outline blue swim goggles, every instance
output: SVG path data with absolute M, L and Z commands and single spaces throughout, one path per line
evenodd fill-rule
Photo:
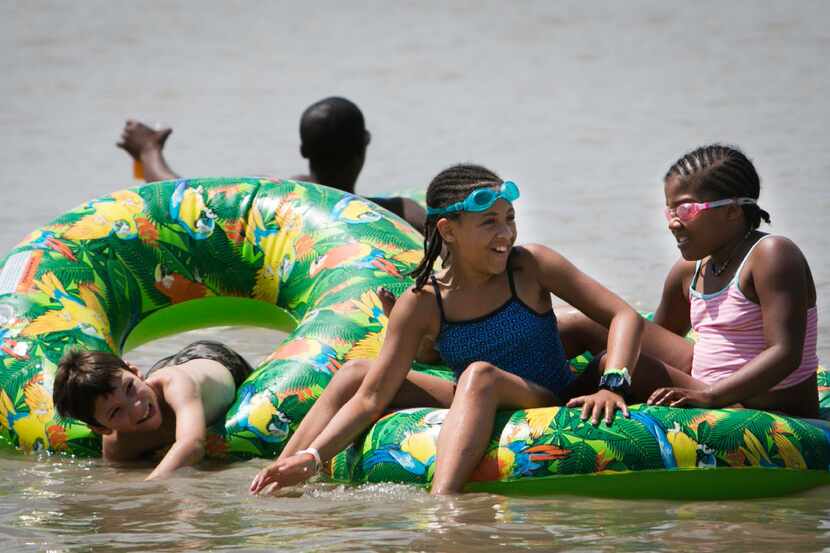
M 436 208 L 427 207 L 427 217 L 449 214 L 462 211 L 471 212 L 481 212 L 487 210 L 499 199 L 503 199 L 511 203 L 520 197 L 520 193 L 518 187 L 513 181 L 504 181 L 498 190 L 487 187 L 477 189 L 471 192 L 463 201 L 454 203 L 446 207 Z

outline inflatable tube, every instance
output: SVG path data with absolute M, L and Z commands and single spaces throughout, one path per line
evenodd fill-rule
M 382 285 L 399 294 L 412 283 L 405 275 L 421 257 L 421 237 L 398 218 L 357 196 L 306 183 L 241 178 L 168 181 L 117 192 L 82 205 L 32 233 L 4 258 L 0 272 L 0 443 L 23 450 L 100 455 L 100 440 L 81 422 L 56 419 L 51 399 L 52 380 L 58 360 L 69 347 L 107 349 L 120 354 L 149 340 L 190 329 L 227 324 L 266 326 L 290 333 L 239 389 L 225 420 L 210 429 L 207 454 L 221 459 L 274 458 L 337 369 L 348 359 L 375 357 L 383 340 L 386 320 L 374 290 Z M 634 497 L 750 497 L 788 493 L 830 482 L 830 431 L 821 421 L 811 422 L 757 411 L 633 408 L 631 419 L 618 418 L 611 427 L 594 427 L 579 421 L 578 410 L 551 408 L 499 413 L 491 444 L 468 489 L 504 493 L 539 494 L 569 493 Z M 428 485 L 434 469 L 435 443 L 445 410 L 411 409 L 387 415 L 329 465 L 331 478 L 354 483 L 388 481 Z M 444 367 L 414 367 L 448 379 L 453 377 Z M 819 387 L 826 396 L 827 378 L 822 370 Z

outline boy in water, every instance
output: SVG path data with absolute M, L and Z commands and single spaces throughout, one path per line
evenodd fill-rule
M 354 194 L 356 182 L 364 164 L 366 151 L 372 137 L 365 125 L 363 114 L 353 102 L 341 97 L 329 97 L 314 103 L 303 112 L 300 123 L 301 155 L 309 161 L 308 174 L 291 177 L 297 180 L 321 184 Z M 168 165 L 162 151 L 167 139 L 172 132 L 172 128 L 154 129 L 138 121 L 128 120 L 117 145 L 142 164 L 144 177 L 149 182 L 181 178 Z M 403 218 L 422 233 L 426 216 L 424 209 L 411 199 L 399 197 L 383 198 L 374 197 L 369 199 Z
M 93 431 L 103 435 L 103 458 L 114 461 L 130 461 L 172 445 L 147 479 L 166 477 L 179 468 L 197 463 L 204 457 L 207 427 L 223 416 L 234 400 L 236 389 L 253 370 L 247 361 L 234 351 L 220 343 L 209 341 L 198 341 L 187 346 L 176 354 L 159 360 L 143 378 L 137 367 L 108 352 L 84 351 L 71 351 L 60 361 L 54 383 L 54 403 L 60 416 L 76 418 L 88 424 Z

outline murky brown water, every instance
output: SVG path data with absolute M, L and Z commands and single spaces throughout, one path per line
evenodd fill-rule
M 518 204 L 520 241 L 544 241 L 642 309 L 656 305 L 664 275 L 678 254 L 661 218 L 663 172 L 681 153 L 704 142 L 719 140 L 741 145 L 756 162 L 763 180 L 762 205 L 773 215 L 773 231 L 793 238 L 809 257 L 819 291 L 820 314 L 830 298 L 827 178 L 830 173 L 830 69 L 830 8 L 824 3 L 702 2 L 684 5 L 642 1 L 585 3 L 440 2 L 272 4 L 197 2 L 115 3 L 0 2 L 0 182 L 0 251 L 5 251 L 30 230 L 82 202 L 131 183 L 128 159 L 113 146 L 127 115 L 175 126 L 167 149 L 172 165 L 186 175 L 295 174 L 302 170 L 296 128 L 300 112 L 312 101 L 334 93 L 352 98 L 363 108 L 373 139 L 358 190 L 370 192 L 423 186 L 442 167 L 461 160 L 481 161 L 520 183 L 523 195 Z M 221 549 L 274 551 L 480 551 L 522 549 L 553 551 L 830 551 L 830 489 L 788 498 L 724 503 L 505 498 L 486 494 L 437 500 L 416 489 L 389 485 L 354 489 L 315 483 L 286 498 L 250 498 L 246 486 L 263 461 L 187 470 L 165 483 L 142 483 L 146 470 L 126 470 L 91 461 L 26 458 L 3 453 L 0 460 L 0 551 L 169 551 Z M 227 340 L 255 361 L 275 348 L 279 336 L 267 332 L 226 329 L 201 333 Z M 145 365 L 188 340 L 182 336 L 135 351 L 131 358 Z M 822 315 L 818 347 L 825 364 L 830 352 L 829 318 Z

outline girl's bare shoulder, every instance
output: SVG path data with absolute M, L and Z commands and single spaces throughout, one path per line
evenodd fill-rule
M 435 288 L 430 280 L 426 285 L 419 289 L 413 286 L 406 290 L 399 298 L 395 304 L 395 309 L 392 314 L 397 310 L 409 317 L 416 317 L 428 320 L 437 314 L 437 301 Z
M 806 260 L 805 256 L 798 246 L 790 239 L 786 237 L 778 235 L 765 235 L 757 242 L 757 246 L 754 249 L 754 255 L 747 261 L 750 262 L 754 258 L 764 261 L 777 263 L 786 262 L 799 264 Z
M 667 276 L 667 280 L 681 280 L 690 279 L 693 275 L 696 269 L 697 261 L 695 260 L 687 260 L 683 258 L 679 258 L 671 267 Z
M 525 266 L 529 268 L 538 268 L 541 264 L 548 263 L 559 263 L 565 260 L 563 256 L 553 249 L 542 244 L 534 243 L 518 246 L 514 246 L 511 258 L 511 263 L 517 268 Z

